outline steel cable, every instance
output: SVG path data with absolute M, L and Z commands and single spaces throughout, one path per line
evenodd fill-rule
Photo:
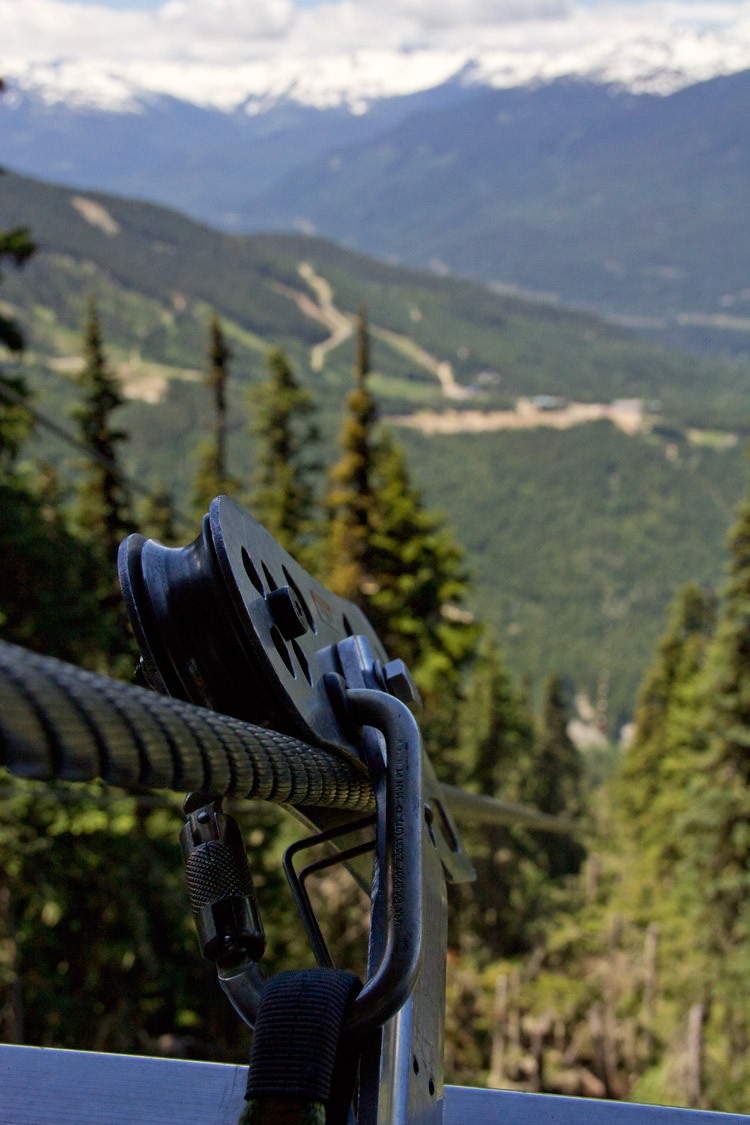
M 130 789 L 168 789 L 180 792 L 194 791 L 271 801 L 279 804 L 368 812 L 375 808 L 371 785 L 364 766 L 341 750 L 312 746 L 293 737 L 250 724 L 145 689 L 122 683 L 0 640 L 0 764 L 16 776 L 40 780 L 90 781 L 99 778 L 108 784 Z M 566 818 L 553 816 L 487 796 L 467 793 L 446 785 L 441 790 L 454 815 L 470 824 L 520 825 L 535 830 L 577 835 L 580 826 Z
M 365 768 L 352 758 L 184 702 L 114 680 L 0 641 L 0 764 L 17 776 L 42 780 L 90 781 L 97 778 L 122 788 L 161 788 L 267 800 L 282 804 L 366 811 L 374 809 L 374 798 Z

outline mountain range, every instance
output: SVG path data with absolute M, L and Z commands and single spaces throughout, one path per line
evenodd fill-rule
M 57 181 L 162 202 L 228 231 L 281 230 L 317 233 L 384 260 L 482 280 L 503 291 L 544 295 L 547 299 L 591 309 L 656 340 L 698 352 L 729 355 L 743 361 L 750 355 L 749 199 L 750 149 L 750 70 L 691 83 L 661 95 L 574 77 L 510 88 L 486 88 L 462 71 L 442 85 L 404 95 L 373 98 L 353 110 L 351 97 L 323 107 L 297 96 L 246 99 L 228 111 L 145 90 L 109 108 L 93 106 L 83 97 L 67 103 L 49 87 L 17 84 L 0 104 L 1 160 L 10 167 Z
M 750 70 L 659 97 L 566 80 L 534 89 L 490 91 L 448 107 L 417 113 L 380 136 L 340 147 L 304 170 L 304 175 L 289 174 L 250 206 L 246 218 L 259 227 L 290 228 L 294 223 L 390 261 L 434 268 L 592 308 L 653 333 L 695 327 L 733 328 L 742 351 L 750 341 L 750 192 Z

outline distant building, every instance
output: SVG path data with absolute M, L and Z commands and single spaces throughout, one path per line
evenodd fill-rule
M 534 408 L 541 411 L 551 411 L 561 409 L 566 405 L 566 400 L 559 397 L 546 394 L 540 394 L 531 397 L 529 401 Z
M 629 411 L 635 413 L 643 413 L 644 405 L 643 399 L 639 398 L 632 398 L 630 399 L 616 399 L 611 404 L 613 409 L 623 411 Z

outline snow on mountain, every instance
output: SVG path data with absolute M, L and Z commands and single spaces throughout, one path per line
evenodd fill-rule
M 61 0 L 0 0 L 0 25 L 5 30 L 0 49 L 0 69 L 17 95 L 27 94 L 50 106 L 62 102 L 73 108 L 138 113 L 153 95 L 165 95 L 206 108 L 255 114 L 287 101 L 322 109 L 342 106 L 362 114 L 377 100 L 416 93 L 454 81 L 466 85 L 513 87 L 573 75 L 621 85 L 636 92 L 666 94 L 699 81 L 750 67 L 750 1 L 741 0 L 643 0 L 639 3 L 605 2 L 595 5 L 539 0 L 515 6 L 506 0 L 421 4 L 419 0 L 331 0 L 310 8 L 295 9 L 285 0 L 239 5 L 233 0 L 210 6 L 191 0 L 170 0 L 155 11 L 110 9 Z
M 457 52 L 427 51 L 418 54 L 379 50 L 367 50 L 343 56 L 325 56 L 312 60 L 295 58 L 255 61 L 228 66 L 210 62 L 109 62 L 98 66 L 87 60 L 62 60 L 15 69 L 10 63 L 4 71 L 12 87 L 7 96 L 9 105 L 22 94 L 31 95 L 49 106 L 62 102 L 71 107 L 139 113 L 151 95 L 165 95 L 206 108 L 230 112 L 241 108 L 253 115 L 287 100 L 321 109 L 345 106 L 355 113 L 364 112 L 373 101 L 412 93 L 442 85 L 464 69 L 467 60 Z

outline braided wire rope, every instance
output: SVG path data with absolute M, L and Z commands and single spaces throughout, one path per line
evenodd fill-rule
M 374 797 L 365 768 L 354 759 L 281 734 L 73 666 L 54 658 L 41 656 L 0 640 L 0 764 L 17 776 L 42 780 L 90 781 L 100 777 L 105 783 L 125 788 L 160 788 L 266 800 L 294 806 L 313 806 L 365 812 L 374 809 Z

